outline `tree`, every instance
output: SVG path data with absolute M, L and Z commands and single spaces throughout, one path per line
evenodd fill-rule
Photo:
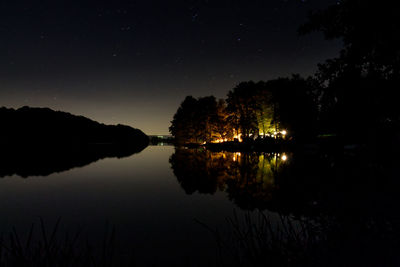
M 197 124 L 195 124 L 195 113 L 197 104 L 197 100 L 191 96 L 187 96 L 181 104 L 174 116 L 169 129 L 170 132 L 175 138 L 178 143 L 187 142 L 198 142 L 198 137 L 196 132 Z
M 272 80 L 266 82 L 263 90 L 265 95 L 266 94 L 270 95 L 270 105 L 272 105 L 273 114 L 272 115 L 273 119 L 272 124 L 277 132 L 284 130 L 288 131 L 293 136 L 299 139 L 309 138 L 314 136 L 316 131 L 317 109 L 317 104 L 313 93 L 314 89 L 312 79 L 304 79 L 298 75 L 294 75 L 290 78 L 280 78 Z
M 313 137 L 315 133 L 315 127 L 317 115 L 317 108 L 315 100 L 312 93 L 313 89 L 306 79 L 294 74 L 291 78 L 283 78 L 270 82 L 275 84 L 276 88 L 274 88 L 274 98 L 278 105 L 278 111 L 277 111 L 279 118 L 281 127 L 288 130 L 292 135 L 296 135 L 298 138 Z
M 257 113 L 258 106 L 256 100 L 257 84 L 252 81 L 247 82 L 243 82 L 237 85 L 236 87 L 229 91 L 227 100 L 227 109 L 230 114 L 230 121 L 236 132 L 241 134 L 245 137 L 248 137 L 252 134 L 258 134 Z
M 210 142 L 218 140 L 232 137 L 232 132 L 227 121 L 227 114 L 225 108 L 226 106 L 223 100 L 217 102 L 214 96 L 201 97 L 196 99 L 191 96 L 187 96 L 178 109 L 172 121 L 169 129 L 172 135 L 174 136 L 178 143 L 197 143 Z
M 227 107 L 226 102 L 222 99 L 220 99 L 217 103 L 217 114 L 216 119 L 214 122 L 214 126 L 213 130 L 214 134 L 214 139 L 227 140 L 231 140 L 233 137 L 233 129 L 232 125 L 229 121 L 229 114 L 227 111 Z
M 340 135 L 358 139 L 362 136 L 374 136 L 385 128 L 393 128 L 399 125 L 400 117 L 399 111 L 395 102 L 396 94 L 400 84 L 400 36 L 397 32 L 400 26 L 398 15 L 400 11 L 399 5 L 394 1 L 377 2 L 370 0 L 344 0 L 335 5 L 330 7 L 325 10 L 314 12 L 307 23 L 300 28 L 300 32 L 304 34 L 313 31 L 321 31 L 327 39 L 341 39 L 343 43 L 343 48 L 337 58 L 328 60 L 323 64 L 319 65 L 317 76 L 324 87 L 320 97 L 325 125 L 334 125 L 334 128 Z

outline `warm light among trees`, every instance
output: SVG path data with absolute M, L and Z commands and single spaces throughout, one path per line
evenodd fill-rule
M 317 109 L 317 105 L 312 93 L 313 89 L 312 82 L 295 75 L 290 78 L 281 78 L 265 82 L 261 81 L 256 83 L 251 81 L 239 83 L 236 87 L 229 91 L 226 100 L 221 99 L 217 101 L 214 96 L 201 97 L 196 99 L 191 96 L 186 97 L 175 114 L 170 129 L 171 133 L 179 143 L 195 143 L 199 144 L 212 143 L 219 143 L 229 141 L 236 141 L 240 142 L 251 139 L 266 138 L 272 138 L 276 139 L 285 138 L 289 135 L 300 137 L 312 135 L 315 124 Z

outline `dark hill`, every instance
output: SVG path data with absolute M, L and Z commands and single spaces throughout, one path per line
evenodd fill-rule
M 149 144 L 149 138 L 142 131 L 123 125 L 107 125 L 96 122 L 87 118 L 45 108 L 36 108 L 25 107 L 18 109 L 0 108 L 0 177 L 8 175 L 17 174 L 25 177 L 33 175 L 46 175 L 85 165 L 102 158 L 109 157 L 124 157 L 141 151 Z
M 145 147 L 148 143 L 148 138 L 142 131 L 123 125 L 105 125 L 81 116 L 77 116 L 66 112 L 56 111 L 46 108 L 37 108 L 23 107 L 17 110 L 4 108 L 0 108 L 0 144 L 26 145 L 30 146 L 55 145 L 69 145 L 77 146 L 89 144 L 115 144 L 129 146 Z

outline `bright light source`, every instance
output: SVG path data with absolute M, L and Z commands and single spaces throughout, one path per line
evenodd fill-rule
M 286 135 L 288 133 L 286 132 L 288 131 L 285 130 L 281 131 L 282 136 L 283 135 Z
M 281 159 L 284 161 L 286 161 L 287 160 L 287 156 L 286 155 L 282 155 Z

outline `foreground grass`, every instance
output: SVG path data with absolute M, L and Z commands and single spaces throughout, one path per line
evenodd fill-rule
M 259 211 L 255 214 L 250 212 L 239 216 L 235 212 L 232 217 L 228 218 L 226 228 L 222 229 L 215 229 L 203 223 L 198 222 L 213 233 L 219 248 L 216 266 L 336 266 L 400 266 L 400 234 L 398 222 L 393 222 L 374 220 L 351 221 L 349 217 L 343 221 L 336 218 L 319 217 L 313 220 L 305 218 L 296 218 L 292 216 L 274 215 Z
M 400 266 L 400 236 L 399 221 L 392 221 L 362 218 L 358 220 L 349 217 L 339 218 L 328 217 L 302 218 L 274 214 L 258 211 L 239 214 L 235 212 L 231 217 L 227 218 L 227 225 L 222 229 L 214 228 L 201 222 L 196 221 L 212 233 L 218 246 L 214 266 L 296 266 Z M 0 235 L 0 266 L 8 267 L 21 266 L 53 267 L 85 266 L 90 267 L 137 266 L 134 254 L 124 254 L 116 244 L 115 228 L 107 225 L 101 242 L 93 243 L 79 229 L 72 234 L 60 230 L 60 219 L 50 230 L 40 218 L 38 225 L 32 224 L 27 234 L 23 239 L 14 227 L 10 233 Z M 192 264 L 186 264 L 180 266 L 201 266 L 195 259 L 191 259 Z M 175 266 L 166 264 L 153 265 L 144 262 L 142 266 Z M 158 258 L 157 251 L 154 251 L 154 258 Z
M 99 248 L 90 243 L 87 237 L 82 236 L 82 232 L 79 228 L 74 234 L 65 233 L 64 238 L 60 238 L 59 228 L 60 222 L 60 218 L 51 230 L 48 229 L 42 219 L 40 219 L 38 228 L 32 223 L 26 239 L 21 240 L 19 234 L 14 227 L 8 235 L 1 234 L 0 239 L 0 266 L 8 267 L 9 266 L 39 266 L 43 267 L 52 266 L 60 266 L 64 267 L 73 266 L 105 266 L 121 266 L 125 265 L 119 259 L 115 258 L 115 227 L 110 228 L 107 224 L 102 244 Z M 39 238 L 34 238 L 34 234 L 38 234 Z M 133 266 L 130 263 L 125 266 Z

